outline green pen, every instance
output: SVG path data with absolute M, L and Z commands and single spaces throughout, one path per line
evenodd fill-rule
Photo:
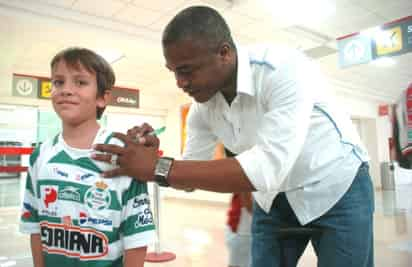
M 163 127 L 156 129 L 153 131 L 148 133 L 147 135 L 152 135 L 157 136 L 165 131 L 166 127 L 167 126 L 163 126 Z

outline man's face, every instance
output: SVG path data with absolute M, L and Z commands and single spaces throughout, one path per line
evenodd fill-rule
M 194 41 L 190 40 L 181 40 L 163 47 L 163 51 L 166 62 L 166 67 L 175 74 L 175 77 L 178 87 L 183 89 L 183 91 L 200 103 L 206 102 L 225 86 L 230 75 L 229 55 L 220 51 L 212 51 L 207 45 L 203 45 L 200 41 Z

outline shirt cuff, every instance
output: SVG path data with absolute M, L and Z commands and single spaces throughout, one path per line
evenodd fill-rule
M 244 152 L 240 154 L 235 157 L 238 161 L 246 175 L 257 191 L 261 191 L 263 192 L 268 191 L 268 186 L 265 182 L 262 165 L 256 163 L 261 159 L 261 151 L 254 147 L 253 148 Z
M 20 223 L 19 226 L 19 230 L 21 233 L 28 234 L 36 234 L 40 233 L 40 228 L 39 223 L 36 223 L 26 222 L 24 223 Z

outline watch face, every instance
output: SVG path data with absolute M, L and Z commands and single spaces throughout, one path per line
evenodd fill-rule
M 156 164 L 155 171 L 155 181 L 161 186 L 169 186 L 169 184 L 167 180 L 169 173 L 170 170 L 174 160 L 173 158 L 163 157 L 161 158 L 159 158 Z
M 158 162 L 155 175 L 158 175 L 167 176 L 167 175 L 169 171 L 173 161 L 172 159 L 164 158 L 160 158 L 158 161 Z

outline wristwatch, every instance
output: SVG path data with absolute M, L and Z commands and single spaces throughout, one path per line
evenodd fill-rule
M 155 167 L 155 174 L 154 172 L 155 182 L 159 185 L 164 187 L 168 187 L 170 185 L 167 180 L 173 163 L 174 159 L 170 157 L 160 157 L 157 161 Z

